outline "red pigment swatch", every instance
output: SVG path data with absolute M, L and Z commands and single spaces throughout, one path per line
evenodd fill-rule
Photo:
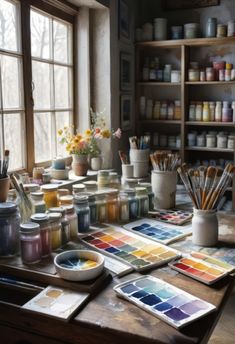
M 97 244 L 95 245 L 97 248 L 104 249 L 111 247 L 109 244 L 105 243 L 100 243 L 102 244 Z
M 114 240 L 110 242 L 110 244 L 116 247 L 119 247 L 124 245 L 125 243 L 122 241 L 118 240 Z
M 181 263 L 178 263 L 174 264 L 174 266 L 182 270 L 187 270 L 188 271 L 189 270 L 189 266 L 185 265 Z
M 191 268 L 187 270 L 187 272 L 192 274 L 196 276 L 202 276 L 203 272 L 195 269 L 193 268 Z
M 215 277 L 209 274 L 205 273 L 200 277 L 207 281 L 211 281 L 215 280 Z

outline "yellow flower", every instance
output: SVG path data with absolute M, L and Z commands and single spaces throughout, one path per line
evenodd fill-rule
M 71 149 L 71 144 L 67 144 L 66 148 L 67 149 L 65 150 L 69 152 Z
M 77 137 L 76 136 L 73 140 L 74 143 L 77 144 L 79 143 L 80 139 Z
M 103 138 L 110 138 L 110 131 L 107 129 L 106 129 L 102 131 L 102 134 Z
M 92 130 L 88 129 L 85 131 L 85 135 L 89 137 L 90 135 L 91 137 L 91 131 Z
M 79 142 L 82 138 L 82 135 L 81 134 L 77 134 L 76 137 L 76 138 Z
M 63 130 L 61 129 L 58 130 L 58 135 L 61 136 L 63 132 Z

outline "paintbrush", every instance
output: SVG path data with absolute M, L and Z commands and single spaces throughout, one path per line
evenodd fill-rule
M 4 158 L 2 166 L 2 172 L 3 178 L 7 177 L 8 166 L 9 164 L 9 156 L 10 152 L 9 150 L 5 150 L 4 154 Z
M 182 181 L 183 181 L 185 187 L 193 203 L 194 207 L 198 209 L 198 205 L 193 192 L 190 182 L 188 178 L 187 171 L 186 172 L 185 167 L 178 167 L 178 169 L 177 170 L 180 176 Z
M 210 201 L 212 195 L 218 184 L 223 173 L 223 170 L 220 168 L 216 168 L 216 172 L 212 184 L 204 202 L 202 205 L 202 209 L 205 210 L 207 209 L 209 201 Z
M 199 189 L 199 194 L 197 188 L 196 180 L 194 176 L 194 171 L 193 169 L 189 169 L 188 171 L 188 175 L 192 190 L 194 194 L 197 206 L 197 208 L 200 208 L 201 200 L 200 190 Z
M 119 150 L 118 153 L 122 164 L 127 164 L 128 163 L 127 156 L 123 151 Z
M 216 168 L 212 166 L 211 166 L 206 170 L 206 174 L 204 186 L 202 190 L 202 204 L 200 205 L 203 205 L 206 198 L 208 191 L 209 193 L 210 187 L 214 178 L 216 174 Z

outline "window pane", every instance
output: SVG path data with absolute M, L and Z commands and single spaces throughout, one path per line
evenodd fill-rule
M 1 0 L 0 3 L 0 48 L 13 51 L 17 51 L 17 31 L 16 26 L 17 28 L 17 22 L 16 5 L 12 3 L 5 0 Z
M 54 73 L 55 93 L 55 108 L 67 108 L 71 107 L 71 102 L 70 100 L 71 92 L 69 92 L 70 88 L 70 79 L 71 81 L 70 73 L 71 71 L 69 67 L 54 66 Z
M 21 80 L 19 73 L 21 69 L 21 63 L 20 59 L 15 57 L 5 56 L 1 55 L 1 60 L 2 84 L 3 100 L 3 107 L 4 109 L 15 108 L 20 108 L 22 105 L 22 97 L 21 93 L 22 87 L 20 80 Z
M 49 64 L 33 61 L 32 64 L 32 71 L 34 87 L 33 98 L 34 96 L 34 105 L 35 109 L 50 109 L 51 107 L 51 99 L 50 101 L 51 87 L 50 68 Z
M 32 10 L 31 11 L 31 53 L 33 57 L 48 59 L 51 57 L 50 38 L 50 22 L 49 18 Z
M 59 62 L 66 63 L 71 63 L 71 38 L 72 33 L 70 25 L 67 25 L 61 22 L 59 22 L 55 20 L 54 22 L 53 20 L 53 32 L 54 38 L 53 36 L 54 42 L 54 60 Z
M 38 113 L 34 114 L 34 130 L 35 152 L 35 159 L 36 163 L 37 163 L 50 160 L 52 157 L 52 146 L 51 139 L 52 127 L 51 114 L 49 113 Z
M 72 122 L 71 120 L 72 114 L 69 112 L 57 112 L 56 115 L 56 133 L 58 133 L 58 130 L 63 128 L 66 126 L 70 126 Z M 66 145 L 59 144 L 58 139 L 58 134 L 57 137 L 57 156 L 67 156 L 68 154 L 65 148 Z
M 24 146 L 25 148 L 24 141 L 25 136 L 24 134 L 23 115 L 18 113 L 14 113 L 16 114 L 4 114 L 4 131 L 5 149 L 10 149 L 9 170 L 21 169 L 20 168 L 24 167 L 24 156 L 23 158 L 24 150 Z

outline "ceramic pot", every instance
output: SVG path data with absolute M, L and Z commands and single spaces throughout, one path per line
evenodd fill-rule
M 8 175 L 6 178 L 4 178 L 0 179 L 0 202 L 6 202 L 8 194 L 8 193 L 10 186 L 10 179 Z
M 218 223 L 217 214 L 216 210 L 207 210 L 195 209 L 194 207 L 194 214 L 192 220 L 192 240 L 193 244 L 199 245 L 202 246 L 215 246 L 218 240 Z
M 103 160 L 101 156 L 97 156 L 99 157 L 91 157 L 90 165 L 92 170 L 97 171 L 102 169 L 102 162 Z
M 176 171 L 157 171 L 153 170 L 151 176 L 151 182 L 152 188 L 154 195 L 154 205 L 156 209 L 170 209 L 175 207 L 176 187 L 177 179 L 177 175 Z
M 75 155 L 75 154 L 71 156 L 73 157 L 72 168 L 73 170 L 75 175 L 79 176 L 83 176 L 87 174 L 88 168 L 89 167 L 88 162 L 88 156 L 86 155 Z

